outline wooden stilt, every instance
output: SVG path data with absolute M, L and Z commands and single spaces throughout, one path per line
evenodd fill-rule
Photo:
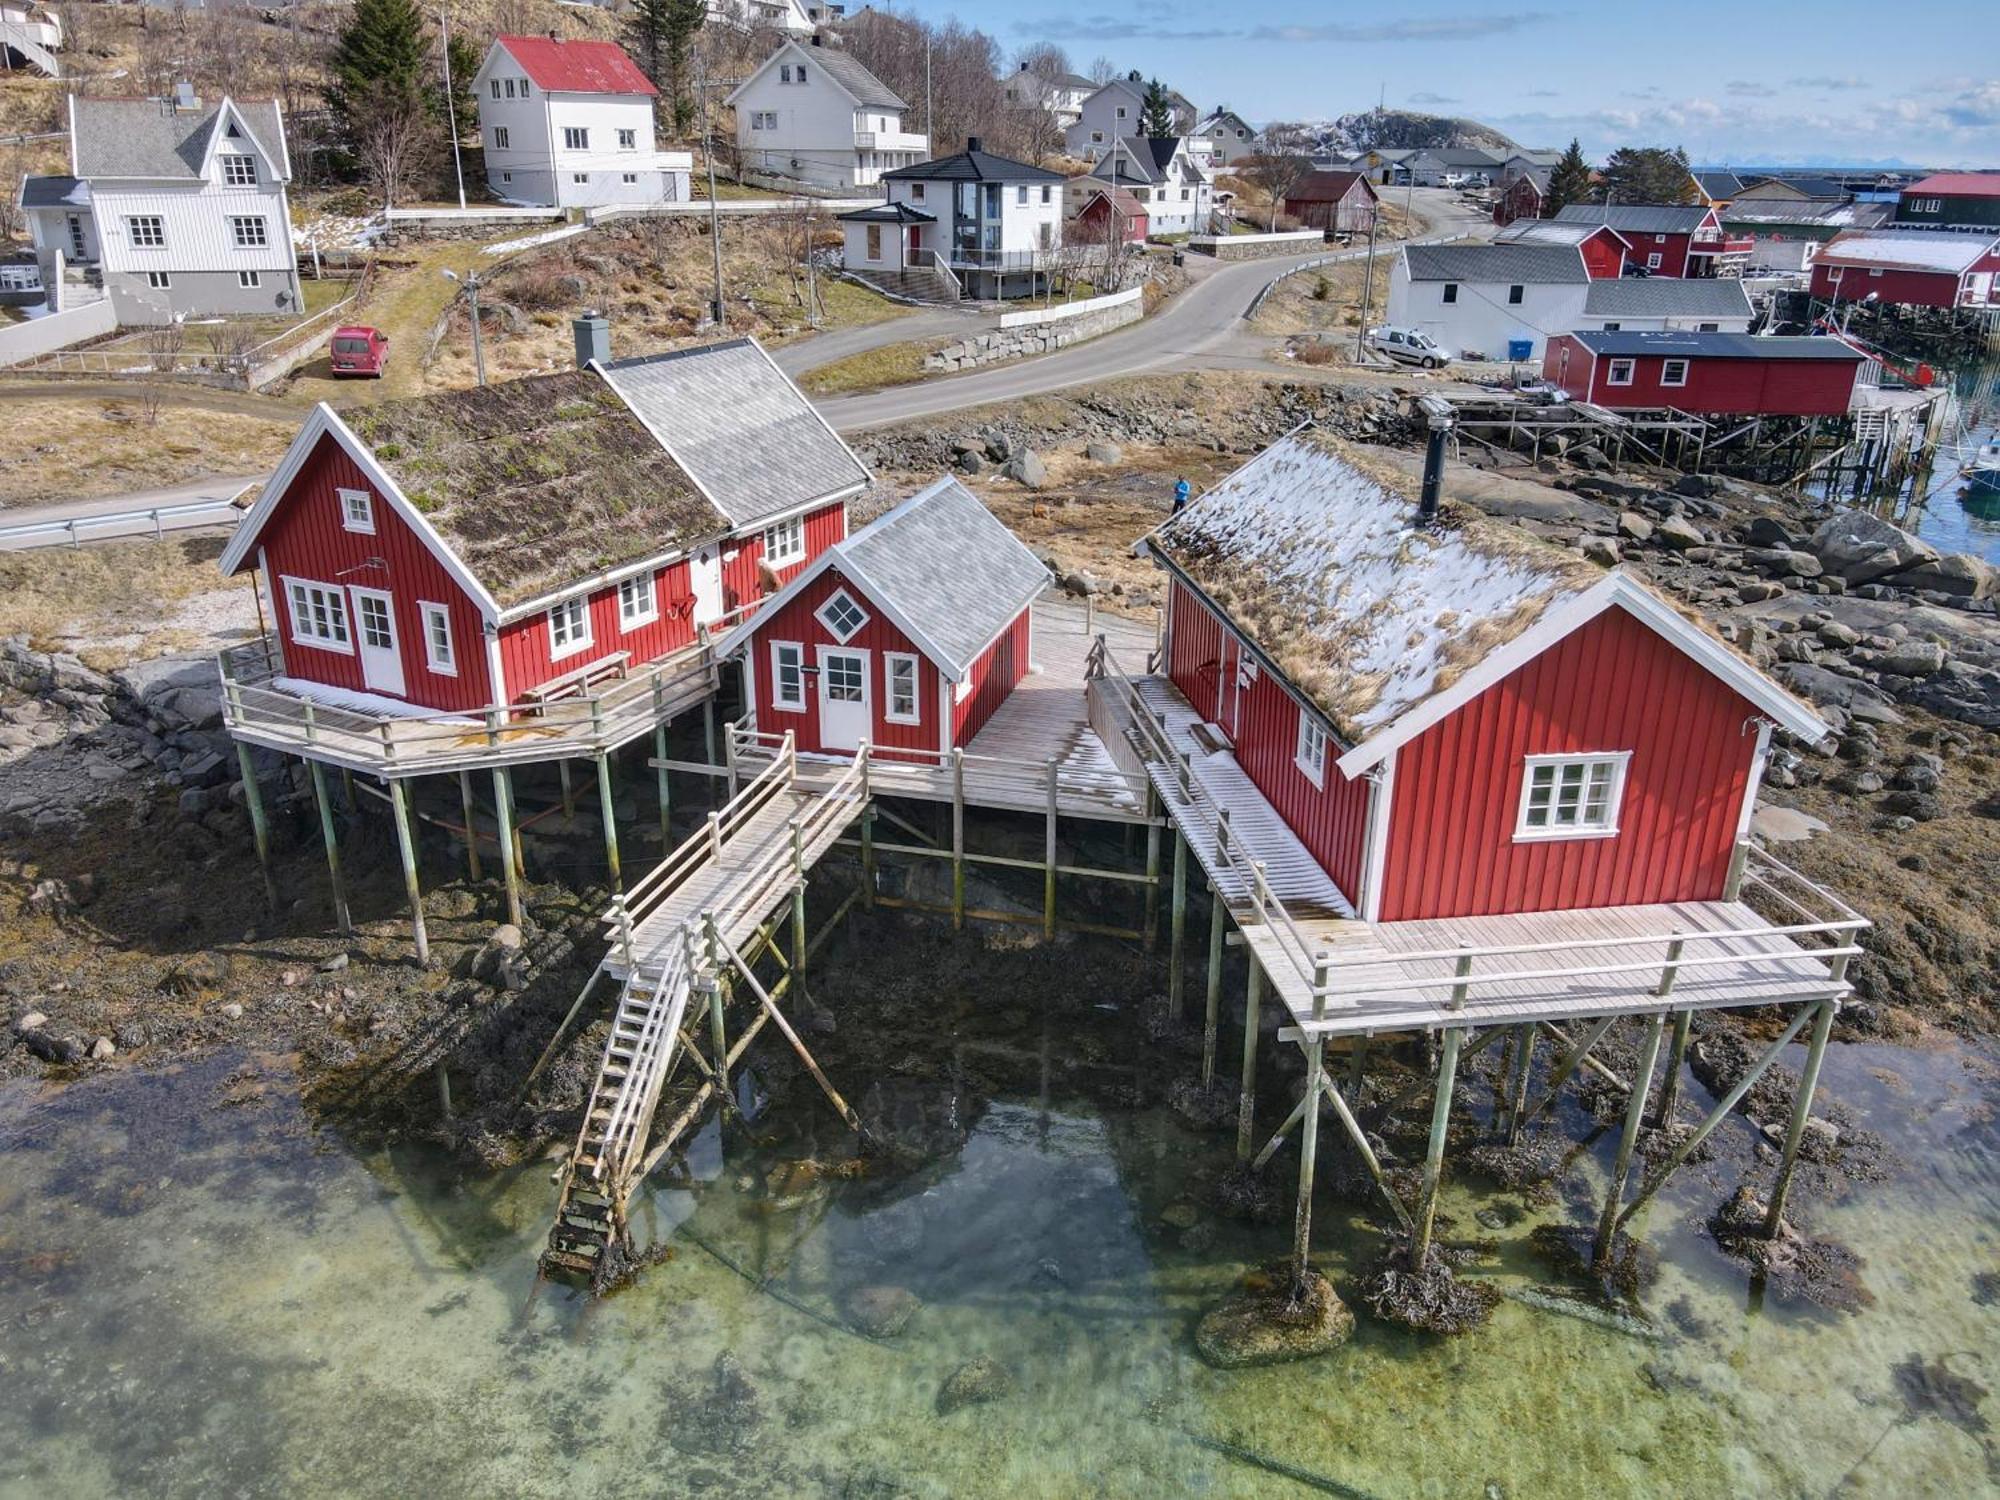
M 358 810 L 357 797 L 351 769 L 347 767 L 341 767 L 342 787 L 346 810 L 351 814 Z
M 1046 810 L 1045 821 L 1043 933 L 1045 938 L 1053 938 L 1056 928 L 1057 879 L 1058 785 L 1059 763 L 1055 757 L 1048 757 L 1046 764 Z
M 594 756 L 607 861 L 608 883 L 613 892 L 622 892 L 622 875 L 615 812 L 615 806 L 609 755 L 603 751 Z
M 1160 827 L 1159 822 L 1148 822 L 1146 829 L 1146 858 L 1145 917 L 1142 925 L 1145 950 L 1150 953 L 1156 949 L 1159 899 Z
M 350 909 L 344 885 L 332 809 L 322 764 L 316 760 L 308 762 L 313 790 L 329 868 L 332 896 L 336 920 L 344 935 L 353 931 Z
M 1411 1266 L 1420 1271 L 1427 1259 L 1433 1231 L 1437 1196 L 1441 1180 L 1442 1160 L 1460 1050 L 1464 1034 L 1462 1028 L 1450 1028 L 1443 1032 L 1432 1119 L 1419 1202 L 1412 1239 Z
M 801 824 L 795 817 L 788 825 L 792 854 L 794 881 L 792 896 L 792 954 L 790 965 L 792 975 L 802 984 L 806 968 L 809 950 L 806 902 L 806 877 Z
M 656 785 L 660 834 L 663 849 L 672 849 L 670 822 L 670 791 L 667 768 L 664 763 L 667 758 L 667 726 L 663 723 L 656 727 L 655 736 Z
M 1257 1047 L 1259 1042 L 1259 1014 L 1264 973 L 1253 954 L 1249 959 L 1240 1083 L 1237 1153 L 1239 1161 L 1250 1160 L 1253 1139 Z
M 1518 1143 L 1521 1128 L 1525 1121 L 1525 1103 L 1532 1071 L 1533 1053 L 1537 1029 L 1535 1023 L 1530 1022 L 1515 1028 L 1514 1071 L 1510 1084 L 1505 1141 L 1509 1147 Z
M 252 825 L 253 837 L 269 909 L 275 910 L 278 902 L 277 891 L 270 864 L 269 833 L 260 786 L 253 767 L 250 746 L 239 741 L 236 747 L 246 806 Z
M 964 826 L 965 805 L 964 796 L 964 751 L 955 746 L 952 752 L 953 792 L 950 811 L 952 868 L 952 921 L 955 930 L 962 929 L 964 921 L 966 876 Z
M 863 810 L 861 816 L 861 856 L 863 881 L 862 890 L 864 908 L 873 911 L 876 901 L 876 856 L 874 846 L 875 809 L 871 801 Z
M 1663 1036 L 1664 1014 L 1656 1014 L 1649 1019 L 1614 1161 L 1611 1177 L 1592 1252 L 1594 1263 L 1602 1263 L 1612 1245 L 1618 1209 L 1621 1203 Z
M 1810 1115 L 1833 1019 L 1839 1003 L 1830 999 L 1819 1002 L 1814 1018 L 1805 1068 L 1795 1090 L 1794 1104 L 1783 1147 L 1780 1167 L 1769 1202 L 1764 1228 L 1765 1238 L 1775 1238 L 1780 1231 L 1785 1207 L 1805 1126 Z M 1847 961 L 1843 958 L 1834 960 L 1838 980 Z
M 1365 1036 L 1355 1035 L 1350 1038 L 1350 1049 L 1348 1063 L 1348 1085 L 1354 1106 L 1358 1108 L 1362 1100 L 1365 1077 L 1367 1042 Z
M 1319 1109 L 1318 1104 L 1322 1086 L 1324 1037 L 1316 1035 L 1305 1045 L 1306 1069 L 1303 1104 L 1304 1110 L 1301 1145 L 1301 1161 L 1295 1215 L 1292 1261 L 1293 1287 L 1302 1287 L 1308 1266 L 1312 1200 L 1316 1163 Z
M 1173 837 L 1173 851 L 1170 917 L 1170 955 L 1168 1012 L 1171 1019 L 1177 1023 L 1182 1015 L 1184 996 L 1184 946 L 1187 892 L 1186 885 L 1187 844 L 1176 828 Z
M 416 850 L 409 813 L 407 784 L 402 778 L 390 780 L 391 801 L 406 892 L 410 905 L 414 944 L 418 964 L 427 966 L 429 959 L 429 946 L 418 873 Z
M 439 1096 L 442 1117 L 446 1120 L 452 1119 L 454 1112 L 448 1069 L 442 1060 L 435 1065 L 434 1074 Z
M 710 1039 L 715 1059 L 718 1086 L 723 1095 L 728 1093 L 728 1055 L 725 1024 L 725 980 L 721 972 L 720 951 L 720 935 L 713 920 L 709 917 L 706 922 L 704 965 L 699 969 L 690 964 L 690 972 L 705 976 L 708 987 Z
M 1218 1040 L 1222 961 L 1225 942 L 1226 907 L 1219 891 L 1210 883 L 1210 902 L 1209 947 L 1207 956 L 1203 1048 L 1202 1084 L 1205 1091 L 1212 1084 Z M 1177 852 L 1186 842 L 1177 835 Z
M 831 1083 L 789 1022 L 779 1010 L 773 999 L 748 966 L 711 923 L 712 938 L 730 959 L 763 1008 L 847 1124 L 858 1133 L 863 1129 L 861 1120 Z
M 1597 1020 L 1581 1035 L 1578 1041 L 1562 1054 L 1551 1073 L 1544 1093 L 1533 1107 L 1529 1108 L 1523 1117 L 1523 1122 L 1531 1120 L 1549 1106 L 1557 1096 L 1562 1085 L 1581 1064 L 1584 1058 L 1611 1027 L 1617 1017 L 1607 1016 Z
M 509 777 L 505 767 L 495 767 L 493 771 L 493 786 L 496 808 L 496 837 L 502 868 L 509 922 L 519 928 L 523 919 L 518 856 L 519 848 L 513 824 L 513 811 Z
M 470 771 L 461 770 L 458 775 L 466 842 L 469 878 L 476 883 L 482 879 L 482 864 L 478 846 L 475 813 L 475 804 Z
M 712 766 L 718 764 L 715 710 L 714 699 L 711 697 L 703 701 L 703 723 L 705 754 L 706 763 Z
M 1677 1012 L 1654 1121 L 1656 1128 L 1665 1128 L 1673 1123 L 1677 1105 L 1680 1077 L 1685 1061 L 1690 1036 L 1692 1009 Z
M 563 819 L 567 826 L 574 823 L 574 797 L 570 762 L 566 757 L 557 761 L 560 783 L 560 799 Z

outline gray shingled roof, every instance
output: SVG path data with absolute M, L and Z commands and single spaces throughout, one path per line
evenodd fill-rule
M 1753 313 L 1749 298 L 1740 280 L 1729 278 L 1682 278 L 1649 277 L 1593 280 L 1586 295 L 1585 316 L 1610 318 L 1679 317 L 1714 319 L 1747 318 Z
M 1604 223 L 1622 232 L 1661 233 L 1691 233 L 1701 226 L 1712 210 L 1703 205 L 1596 205 L 1572 204 L 1561 209 L 1556 217 L 1559 222 L 1580 223 Z
M 945 478 L 920 492 L 832 549 L 838 566 L 908 628 L 913 626 L 939 655 L 938 665 L 954 677 L 964 672 L 979 654 L 1049 583 L 1049 571 L 985 505 L 954 479 Z
M 1594 353 L 1606 355 L 1688 355 L 1715 358 L 1862 360 L 1862 352 L 1836 338 L 1824 336 L 1762 336 L 1715 332 L 1705 333 L 1666 331 L 1582 331 L 1569 335 Z
M 732 522 L 741 525 L 782 514 L 867 483 L 868 471 L 754 340 L 739 339 L 697 348 L 613 361 L 603 367 L 605 379 Z
M 901 110 L 909 107 L 906 103 L 852 55 L 834 48 L 815 47 L 802 49 L 861 104 Z
M 78 178 L 67 176 L 46 176 L 30 175 L 23 177 L 20 195 L 20 207 L 24 209 L 85 207 L 90 204 L 89 184 Z
M 160 100 L 98 99 L 78 96 L 74 101 L 74 164 L 78 177 L 189 179 L 199 177 L 203 156 L 222 106 L 232 102 L 261 154 L 289 176 L 288 164 L 282 154 L 283 135 L 278 104 L 272 100 L 228 101 L 183 112 Z
M 1574 247 L 1523 243 L 1503 245 L 1433 246 L 1407 245 L 1405 253 L 1412 281 L 1450 281 L 1476 283 L 1580 283 L 1588 280 L 1580 251 Z

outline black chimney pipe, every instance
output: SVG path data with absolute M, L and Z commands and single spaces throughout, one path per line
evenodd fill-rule
M 1418 518 L 1420 524 L 1428 526 L 1436 521 L 1440 501 L 1447 440 L 1455 421 L 1455 410 L 1449 402 L 1438 396 L 1424 396 L 1417 401 L 1428 422 L 1427 442 L 1420 492 Z

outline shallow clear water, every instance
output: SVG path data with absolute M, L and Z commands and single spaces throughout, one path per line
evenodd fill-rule
M 283 1064 L 228 1056 L 157 1074 L 109 1074 L 51 1096 L 24 1084 L 0 1089 L 0 1495 L 562 1495 L 588 1493 L 890 1496 L 1289 1495 L 1314 1491 L 1194 1439 L 1232 1445 L 1372 1496 L 1969 1495 L 1993 1492 L 1995 1400 L 1949 1420 L 1906 1404 L 1890 1371 L 1914 1355 L 2000 1389 L 2000 1309 L 1973 1300 L 1972 1275 L 2000 1269 L 1995 1071 L 1970 1053 L 1836 1047 L 1826 1085 L 1910 1164 L 1897 1179 L 1809 1209 L 1817 1227 L 1861 1252 L 1874 1306 L 1841 1319 L 1767 1308 L 1692 1226 L 1718 1195 L 1712 1184 L 1663 1199 L 1648 1228 L 1668 1263 L 1644 1302 L 1655 1315 L 1681 1298 L 1703 1331 L 1648 1342 L 1507 1301 L 1483 1332 L 1444 1342 L 1390 1333 L 1365 1316 L 1352 1343 L 1314 1363 L 1226 1374 L 1192 1356 L 1190 1324 L 1245 1268 L 1283 1253 L 1288 1232 L 1161 1213 L 1229 1149 L 1160 1115 L 1028 1096 L 939 1121 L 946 1148 L 907 1177 L 818 1183 L 780 1208 L 765 1189 L 767 1169 L 835 1138 L 822 1114 L 701 1138 L 684 1186 L 656 1186 L 640 1214 L 677 1247 L 633 1289 L 596 1306 L 532 1279 L 553 1196 L 547 1164 L 486 1176 L 458 1174 L 424 1151 L 357 1154 L 306 1119 Z M 850 1292 L 883 1283 L 912 1289 L 924 1305 L 901 1338 L 871 1343 L 838 1326 Z M 1322 1202 L 1315 1251 L 1337 1286 L 1375 1242 L 1355 1210 Z M 951 1372 L 983 1355 L 1016 1377 L 1005 1399 L 940 1416 L 936 1396 Z M 1545 1278 L 1521 1247 L 1532 1216 L 1500 1232 L 1504 1286 Z M 1473 1210 L 1512 1198 L 1452 1186 L 1443 1208 L 1470 1232 Z M 1593 1182 L 1610 1142 L 1599 1135 L 1574 1172 Z
M 1967 553 L 2000 562 L 2000 496 L 1973 493 L 1962 478 L 1961 465 L 1983 445 L 2000 439 L 2000 362 L 1990 360 L 1945 373 L 1955 395 L 1944 448 L 1928 475 L 1920 478 L 1914 487 L 1920 502 L 1891 517 L 1945 553 Z

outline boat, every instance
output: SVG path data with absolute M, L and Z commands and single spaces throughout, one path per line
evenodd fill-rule
M 1964 472 L 1971 492 L 1977 495 L 2000 496 L 2000 441 L 1992 441 L 1982 446 L 1972 460 L 1967 463 Z

